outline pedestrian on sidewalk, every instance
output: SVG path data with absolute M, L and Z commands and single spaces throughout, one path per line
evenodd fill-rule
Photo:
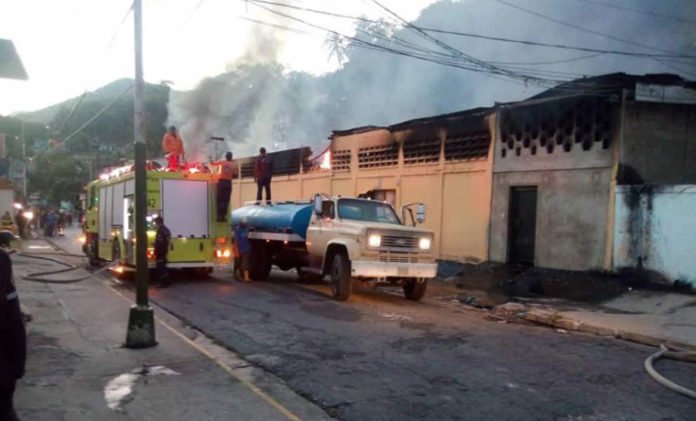
M 267 156 L 265 147 L 260 147 L 260 153 L 256 160 L 254 170 L 254 178 L 257 184 L 257 196 L 256 200 L 260 202 L 262 198 L 262 190 L 265 190 L 266 201 L 271 202 L 271 181 L 273 170 L 273 161 Z
M 219 178 L 217 185 L 217 222 L 223 222 L 226 220 L 232 189 L 232 180 L 237 177 L 238 170 L 236 163 L 232 160 L 233 154 L 228 151 L 225 156 L 225 160 L 217 161 L 211 161 L 211 165 L 218 166 L 220 167 Z
M 163 216 L 157 216 L 154 221 L 157 228 L 154 245 L 154 250 L 156 263 L 155 272 L 155 277 L 158 282 L 160 287 L 168 287 L 171 282 L 170 276 L 167 269 L 167 259 L 171 238 L 171 233 L 164 223 Z
M 244 282 L 250 282 L 249 269 L 250 266 L 249 257 L 251 247 L 248 237 L 249 232 L 247 223 L 243 219 L 235 228 L 233 237 L 234 239 L 234 250 L 235 258 L 233 270 L 233 275 L 237 280 L 241 277 Z
M 21 379 L 25 373 L 26 351 L 26 334 L 23 317 L 20 308 L 19 299 L 14 284 L 11 258 L 2 248 L 11 246 L 4 239 L 0 245 L 0 420 L 7 421 L 19 420 L 14 409 L 13 398 L 17 380 Z

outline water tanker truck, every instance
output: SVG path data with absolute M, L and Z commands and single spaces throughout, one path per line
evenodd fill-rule
M 335 300 L 344 301 L 350 297 L 353 281 L 361 281 L 373 286 L 389 284 L 402 286 L 406 298 L 418 302 L 426 292 L 427 280 L 436 276 L 437 267 L 432 250 L 434 236 L 432 232 L 414 226 L 425 221 L 425 205 L 418 203 L 403 206 L 400 217 L 390 204 L 374 200 L 338 197 L 317 194 L 312 201 L 299 201 L 277 202 L 262 205 L 251 203 L 234 210 L 231 217 L 231 224 L 235 226 L 243 221 L 248 225 L 251 245 L 251 278 L 257 280 L 266 280 L 273 264 L 282 270 L 296 269 L 301 278 L 321 278 L 329 281 Z

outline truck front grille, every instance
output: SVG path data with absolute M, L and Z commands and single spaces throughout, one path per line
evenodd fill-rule
M 418 256 L 410 253 L 385 253 L 379 253 L 379 262 L 396 263 L 419 263 L 420 260 Z
M 389 235 L 383 235 L 381 243 L 381 248 L 395 249 L 406 250 L 418 250 L 419 238 L 417 237 L 412 237 Z

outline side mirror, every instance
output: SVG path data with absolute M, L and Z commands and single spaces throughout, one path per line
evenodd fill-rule
M 316 195 L 314 198 L 314 204 L 313 208 L 314 212 L 317 216 L 321 216 L 323 213 L 323 199 L 320 195 Z
M 427 207 L 424 203 L 420 203 L 417 205 L 416 212 L 416 221 L 420 224 L 424 223 L 426 218 L 426 213 Z

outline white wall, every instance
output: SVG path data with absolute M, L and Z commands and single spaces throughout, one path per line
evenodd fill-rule
M 696 288 L 696 185 L 676 185 L 674 186 L 617 186 L 616 195 L 614 254 L 614 269 L 637 268 L 640 261 L 644 269 L 654 272 L 654 276 L 663 277 L 664 281 L 673 282 L 677 280 L 689 283 Z

